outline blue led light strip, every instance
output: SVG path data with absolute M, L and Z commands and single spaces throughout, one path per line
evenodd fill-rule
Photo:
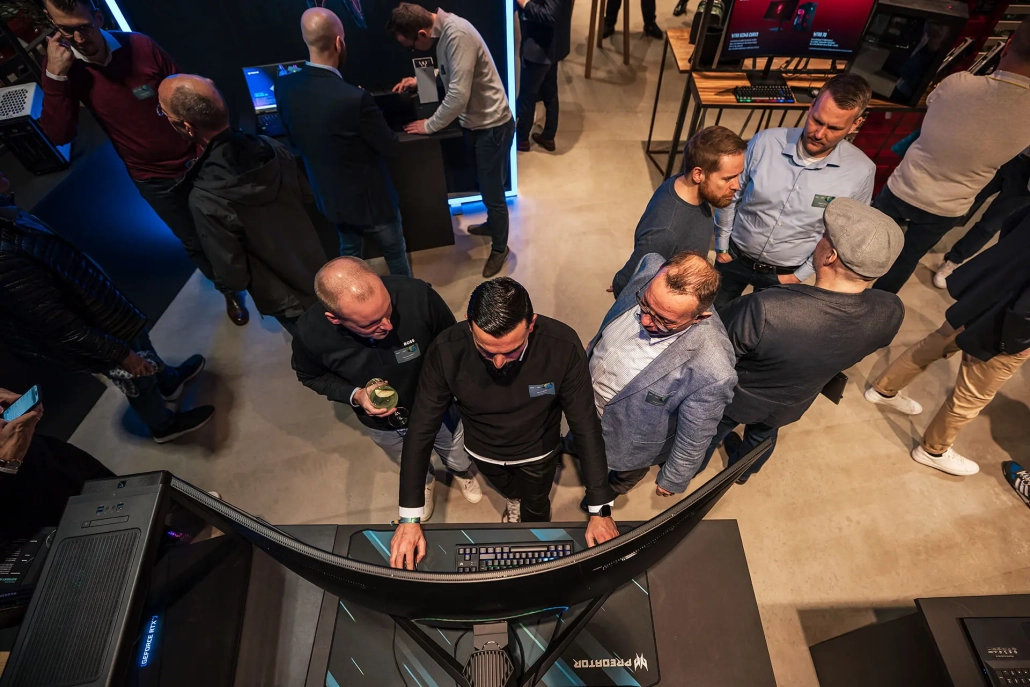
M 115 0 L 105 0 L 106 5 L 110 11 L 113 18 L 121 31 L 129 32 L 131 29 L 125 17 Z

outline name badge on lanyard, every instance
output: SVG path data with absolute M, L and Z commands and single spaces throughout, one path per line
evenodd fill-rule
M 131 90 L 133 94 L 138 100 L 144 100 L 155 97 L 156 93 L 152 86 L 149 84 L 145 84 Z
M 529 394 L 531 398 L 536 398 L 548 395 L 554 396 L 556 395 L 554 383 L 545 383 L 547 384 L 535 385 L 529 385 Z

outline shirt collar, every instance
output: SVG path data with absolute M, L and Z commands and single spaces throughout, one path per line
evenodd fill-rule
M 100 29 L 100 33 L 104 38 L 108 48 L 108 54 L 105 61 L 102 63 L 97 62 L 88 58 L 81 53 L 72 45 L 69 46 L 75 58 L 91 64 L 97 64 L 101 66 L 108 66 L 113 58 L 113 53 L 122 47 L 120 43 L 114 38 L 110 32 Z
M 990 76 L 990 78 L 1026 88 L 1030 88 L 1030 78 L 1019 74 L 1001 70 L 995 70 Z
M 442 32 L 444 22 L 449 18 L 450 14 L 438 8 L 436 12 L 436 17 L 431 32 L 431 37 L 436 38 L 440 36 Z
M 786 143 L 782 151 L 783 155 L 791 158 L 798 166 L 813 169 L 820 169 L 827 166 L 833 166 L 837 167 L 841 166 L 840 155 L 840 147 L 846 142 L 842 140 L 828 155 L 809 167 L 801 160 L 797 154 L 797 147 L 803 132 L 803 128 L 794 128 L 788 130 Z
M 338 69 L 331 66 L 306 61 L 305 63 L 307 66 L 321 69 L 329 71 L 336 75 L 338 77 L 342 79 L 342 76 Z

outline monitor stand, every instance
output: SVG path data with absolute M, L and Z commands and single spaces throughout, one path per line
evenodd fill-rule
M 770 71 L 768 68 L 763 70 L 754 70 L 744 71 L 747 77 L 750 85 L 754 87 L 761 86 L 784 87 L 788 86 L 786 79 L 780 71 Z
M 524 687 L 559 684 L 599 687 L 613 685 L 656 686 L 660 678 L 647 577 L 645 573 L 610 594 L 570 608 L 549 609 L 532 616 L 495 622 L 455 623 L 396 618 L 345 602 L 339 604 L 324 684 L 331 687 L 355 684 L 370 680 L 379 687 L 410 687 L 417 684 L 468 687 Z M 428 555 L 418 567 L 424 571 L 454 571 L 454 547 L 469 541 L 486 542 L 573 540 L 577 551 L 585 547 L 584 528 L 474 529 L 457 526 L 452 529 L 426 529 Z M 381 530 L 365 529 L 351 536 L 348 557 L 386 566 L 392 527 Z M 465 677 L 475 669 L 479 676 Z
M 762 70 L 747 70 L 745 73 L 748 79 L 750 86 L 755 87 L 768 86 L 786 88 L 788 85 L 781 71 L 777 70 L 771 70 L 773 58 L 768 57 Z

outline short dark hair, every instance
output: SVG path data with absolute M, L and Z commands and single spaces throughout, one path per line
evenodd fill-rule
M 1009 50 L 1017 56 L 1022 61 L 1030 63 L 1030 19 L 1024 19 L 1012 34 Z
M 664 275 L 666 285 L 672 292 L 682 295 L 691 295 L 697 298 L 700 307 L 695 316 L 709 309 L 713 304 L 720 287 L 721 280 L 718 272 L 705 256 L 693 251 L 683 251 L 668 259 L 661 267 L 666 270 Z
M 835 76 L 828 80 L 819 90 L 817 97 L 828 92 L 837 107 L 846 110 L 857 109 L 859 117 L 863 114 L 867 108 L 872 96 L 872 90 L 868 82 L 860 75 L 853 73 L 843 73 Z
M 746 151 L 747 145 L 739 135 L 725 127 L 719 126 L 710 126 L 698 132 L 687 141 L 683 152 L 684 164 L 683 172 L 688 173 L 695 168 L 701 168 L 706 175 L 714 173 L 719 170 L 723 156 L 742 154 Z
M 173 90 L 169 98 L 169 104 L 174 116 L 178 117 L 202 131 L 211 132 L 223 129 L 229 125 L 229 114 L 224 102 L 208 98 L 187 87 L 181 87 Z
M 392 10 L 390 18 L 387 23 L 386 30 L 392 33 L 398 34 L 411 41 L 416 40 L 418 32 L 422 30 L 428 31 L 432 29 L 433 23 L 432 13 L 422 6 L 406 2 L 402 2 L 399 6 Z
M 84 6 L 92 12 L 96 12 L 99 8 L 97 4 L 96 0 L 40 0 L 45 10 L 47 4 L 51 5 L 56 9 L 62 12 L 70 13 L 75 11 L 77 7 Z
M 501 337 L 511 332 L 522 322 L 528 323 L 532 320 L 534 312 L 530 297 L 526 289 L 520 283 L 509 277 L 500 277 L 481 283 L 472 293 L 468 305 L 467 320 L 492 337 Z

